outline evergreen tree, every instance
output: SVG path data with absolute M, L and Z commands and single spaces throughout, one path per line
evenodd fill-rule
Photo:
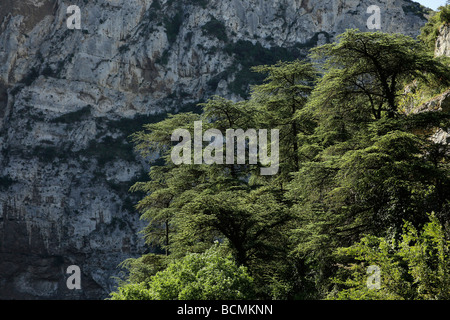
M 419 126 L 430 126 L 432 122 L 445 128 L 448 123 L 448 115 L 441 111 L 432 115 L 407 115 L 401 112 L 398 106 L 398 97 L 401 85 L 415 77 L 424 77 L 420 70 L 430 72 L 426 77 L 444 77 L 445 71 L 449 75 L 449 68 L 422 50 L 415 40 L 405 36 L 379 33 L 361 33 L 351 30 L 341 35 L 340 42 L 312 49 L 315 53 L 328 58 L 324 75 L 313 92 L 310 100 L 302 113 L 318 123 L 314 134 L 306 137 L 300 152 L 303 162 L 290 185 L 287 196 L 293 203 L 294 220 L 296 224 L 292 226 L 292 238 L 297 244 L 292 252 L 294 256 L 308 264 L 303 273 L 304 281 L 315 286 L 318 294 L 323 296 L 331 286 L 330 278 L 336 270 L 333 251 L 338 247 L 351 245 L 365 234 L 384 235 L 388 232 L 399 232 L 405 219 L 420 228 L 426 221 L 426 212 L 435 211 L 441 219 L 448 219 L 449 207 L 448 189 L 450 185 L 448 165 L 448 153 L 442 150 L 435 153 L 440 147 L 428 140 L 429 136 L 417 134 Z
M 402 300 L 448 300 L 450 296 L 450 261 L 448 257 L 450 246 L 448 231 L 434 215 L 429 215 L 429 221 L 420 232 L 410 223 L 405 223 L 403 231 L 399 237 L 379 237 L 368 235 L 352 246 L 338 249 L 336 253 L 340 260 L 339 271 L 333 281 L 337 285 L 329 295 L 327 299 L 353 299 L 357 300 L 366 299 L 376 299 L 385 300 L 389 299 Z M 366 285 L 371 282 L 367 273 L 368 266 L 376 266 L 379 270 L 379 288 Z
M 420 42 L 404 35 L 378 32 L 360 32 L 356 30 L 348 30 L 338 37 L 338 43 L 328 44 L 312 49 L 312 57 L 316 59 L 326 59 L 324 66 L 326 71 L 315 91 L 311 103 L 318 108 L 322 109 L 339 105 L 340 110 L 361 114 L 362 119 L 370 117 L 381 120 L 384 114 L 391 119 L 398 115 L 398 98 L 404 85 L 414 79 L 420 79 L 429 80 L 429 76 L 449 86 L 450 78 L 447 67 L 433 57 Z
M 338 266 L 337 248 L 350 247 L 363 239 L 398 238 L 406 220 L 412 231 L 427 227 L 428 217 L 425 212 L 435 212 L 436 224 L 448 221 L 450 214 L 450 174 L 448 146 L 431 142 L 430 136 L 437 128 L 448 129 L 450 117 L 446 110 L 413 114 L 405 113 L 402 104 L 403 87 L 413 80 L 421 80 L 421 86 L 437 86 L 440 91 L 450 84 L 450 69 L 443 62 L 435 58 L 416 40 L 399 34 L 367 33 L 350 30 L 339 37 L 339 42 L 314 48 L 312 57 L 324 62 L 315 68 L 312 64 L 300 61 L 285 62 L 253 68 L 257 72 L 268 76 L 264 84 L 253 87 L 249 100 L 234 102 L 215 96 L 202 105 L 202 114 L 186 113 L 171 115 L 161 122 L 149 125 L 133 136 L 138 151 L 152 163 L 148 181 L 135 184 L 131 190 L 144 192 L 145 196 L 136 206 L 149 224 L 143 231 L 148 243 L 164 250 L 165 257 L 150 255 L 125 263 L 131 267 L 130 283 L 116 297 L 123 298 L 219 298 L 200 289 L 202 282 L 210 279 L 192 277 L 186 282 L 181 271 L 185 262 L 198 276 L 197 254 L 208 252 L 215 241 L 221 241 L 226 250 L 218 252 L 220 261 L 227 262 L 229 252 L 237 268 L 245 267 L 252 279 L 253 292 L 257 298 L 325 298 L 336 287 L 335 278 L 342 271 Z M 223 164 L 192 161 L 184 164 L 175 164 L 172 155 L 182 141 L 171 141 L 173 132 L 182 128 L 194 138 L 194 121 L 203 123 L 203 133 L 208 130 L 225 135 L 226 130 L 278 129 L 280 133 L 280 170 L 276 176 L 261 176 L 262 163 L 237 163 L 235 153 L 239 147 L 233 143 L 233 163 L 226 163 L 227 143 L 217 146 L 220 141 L 201 141 L 201 156 L 214 149 L 210 155 L 222 160 Z M 199 159 L 194 142 L 182 152 L 189 159 Z M 426 297 L 392 290 L 385 297 Z M 446 294 L 446 288 L 435 289 L 430 297 Z M 245 155 L 249 153 L 252 144 L 249 137 L 244 144 Z M 427 270 L 413 267 L 418 277 Z M 165 281 L 155 274 L 160 273 L 172 280 Z M 161 157 L 162 165 L 155 165 L 154 159 Z M 344 292 L 337 297 L 356 297 Z M 317 81 L 317 70 L 325 74 Z M 172 286 L 184 282 L 183 288 Z M 360 279 L 360 273 L 352 275 Z M 433 281 L 428 287 L 435 288 Z
M 252 98 L 258 106 L 259 113 L 264 116 L 260 121 L 260 125 L 263 124 L 268 127 L 273 128 L 278 128 L 280 131 L 280 153 L 283 158 L 279 161 L 282 165 L 281 173 L 278 177 L 278 180 L 289 181 L 288 175 L 292 172 L 298 171 L 300 163 L 299 154 L 300 143 L 298 137 L 300 134 L 305 135 L 313 134 L 314 123 L 299 117 L 299 113 L 305 106 L 309 96 L 313 90 L 315 82 L 317 78 L 317 73 L 312 64 L 297 60 L 292 62 L 280 62 L 271 66 L 261 66 L 253 68 L 256 72 L 268 75 L 264 84 L 254 87 L 253 90 Z

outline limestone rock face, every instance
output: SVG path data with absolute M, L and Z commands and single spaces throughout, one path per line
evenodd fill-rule
M 440 28 L 439 35 L 436 42 L 435 56 L 450 56 L 450 24 L 445 24 Z
M 0 5 L 0 298 L 103 299 L 117 283 L 110 277 L 119 275 L 117 265 L 126 258 L 138 256 L 148 250 L 139 232 L 145 224 L 133 207 L 141 195 L 128 194 L 128 189 L 135 181 L 145 179 L 146 161 L 133 153 L 128 135 L 141 129 L 143 123 L 157 121 L 165 113 L 190 107 L 215 93 L 237 101 L 247 88 L 239 84 L 244 70 L 249 64 L 264 62 L 264 58 L 276 59 L 279 52 L 301 58 L 309 47 L 332 41 L 349 27 L 367 31 L 368 7 L 375 4 L 380 8 L 382 32 L 397 32 L 416 36 L 426 20 L 415 3 L 402 0 L 316 0 L 94 0 L 90 1 L 34 0 L 1 0 Z M 82 289 L 73 291 L 66 288 L 67 268 L 71 265 L 78 265 L 82 272 Z M 67 28 L 67 6 L 78 5 L 81 11 L 81 31 Z
M 450 89 L 434 98 L 423 104 L 417 107 L 413 111 L 413 113 L 432 112 L 437 112 L 435 111 L 446 113 L 446 114 L 450 113 Z M 434 143 L 439 144 L 446 145 L 450 144 L 450 128 L 447 128 L 447 131 L 440 128 L 429 128 L 431 134 L 430 138 Z

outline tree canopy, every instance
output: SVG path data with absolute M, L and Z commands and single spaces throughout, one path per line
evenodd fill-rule
M 146 194 L 136 207 L 149 224 L 143 231 L 149 245 L 162 250 L 160 254 L 129 260 L 126 264 L 131 272 L 128 279 L 112 296 L 121 299 L 200 299 L 249 298 L 297 299 L 352 298 L 435 299 L 448 297 L 448 283 L 438 284 L 436 280 L 448 271 L 448 234 L 445 227 L 450 220 L 450 174 L 448 145 L 431 140 L 430 135 L 438 129 L 448 130 L 450 116 L 445 110 L 411 113 L 404 109 L 405 87 L 418 80 L 423 87 L 444 92 L 450 85 L 450 68 L 445 62 L 433 57 L 422 43 L 404 35 L 348 30 L 335 42 L 312 49 L 311 61 L 294 61 L 256 67 L 253 71 L 266 75 L 266 81 L 252 88 L 250 98 L 239 103 L 215 96 L 201 105 L 202 113 L 182 113 L 169 116 L 161 122 L 147 125 L 133 136 L 138 151 L 149 160 L 158 155 L 163 162 L 151 166 L 148 182 L 139 182 L 131 189 Z M 172 141 L 171 134 L 180 128 L 195 138 L 195 124 L 203 122 L 203 131 L 222 132 L 228 130 L 279 129 L 279 169 L 276 175 L 262 175 L 260 169 L 266 165 L 262 162 L 204 163 L 174 164 L 171 153 L 181 141 Z M 384 275 L 381 292 L 365 288 L 366 264 L 377 264 Z M 200 141 L 201 156 L 216 142 L 208 137 Z M 242 146 L 248 155 L 252 147 L 251 137 Z M 226 151 L 215 146 L 215 157 L 225 157 Z M 189 148 L 186 155 L 194 159 L 199 149 Z M 219 250 L 215 241 L 223 242 Z
M 336 104 L 347 110 L 357 109 L 362 119 L 371 117 L 378 120 L 382 118 L 385 113 L 388 118 L 393 118 L 398 115 L 398 98 L 401 94 L 404 84 L 415 79 L 423 79 L 428 81 L 437 80 L 448 86 L 450 82 L 450 77 L 445 66 L 433 56 L 421 42 L 401 34 L 389 34 L 380 32 L 366 33 L 355 30 L 347 30 L 346 32 L 338 36 L 338 43 L 328 44 L 312 49 L 312 57 L 316 59 L 325 59 L 324 67 L 326 71 L 325 75 L 320 81 L 310 101 L 318 107 L 322 107 Z

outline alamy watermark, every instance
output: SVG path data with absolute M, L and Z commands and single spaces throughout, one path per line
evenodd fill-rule
M 371 14 L 367 21 L 367 27 L 370 31 L 375 29 L 380 30 L 381 28 L 381 8 L 375 5 L 370 5 L 367 10 L 367 14 Z
M 66 282 L 66 285 L 69 290 L 80 290 L 81 288 L 81 272 L 80 267 L 75 265 L 72 265 L 68 267 L 66 272 L 67 274 L 71 274 L 68 278 Z
M 75 29 L 80 30 L 81 28 L 81 11 L 79 7 L 75 5 L 70 5 L 67 9 L 66 13 L 72 15 L 68 17 L 67 22 L 67 28 L 70 29 Z
M 68 29 L 75 30 L 73 29 L 80 30 L 81 28 L 81 12 L 80 8 L 76 5 L 70 5 L 67 9 L 67 14 L 70 15 L 67 20 L 66 24 Z M 367 21 L 367 28 L 370 30 L 375 30 L 373 29 L 380 30 L 381 28 L 381 10 L 379 6 L 375 5 L 372 5 L 367 8 L 366 14 L 371 14 Z
M 248 164 L 255 165 L 259 163 L 263 166 L 261 169 L 261 175 L 274 175 L 278 173 L 279 167 L 279 129 L 272 129 L 270 143 L 268 141 L 268 130 L 264 129 L 248 129 L 245 133 L 243 129 L 230 129 L 226 130 L 225 137 L 219 129 L 212 129 L 206 130 L 204 134 L 202 121 L 196 121 L 194 124 L 194 136 L 192 141 L 191 133 L 186 129 L 178 129 L 173 132 L 171 139 L 174 142 L 180 142 L 172 149 L 171 158 L 174 164 L 178 165 L 185 164 L 204 164 L 208 165 L 225 163 L 230 165 L 237 164 L 243 165 L 247 163 L 246 156 L 248 149 Z M 203 142 L 211 143 L 203 149 Z M 226 152 L 224 156 L 224 142 L 226 146 Z M 270 144 L 270 157 L 268 154 Z
M 368 266 L 367 273 L 369 276 L 366 283 L 368 289 L 373 290 L 377 290 L 381 288 L 381 271 L 380 267 L 375 265 Z

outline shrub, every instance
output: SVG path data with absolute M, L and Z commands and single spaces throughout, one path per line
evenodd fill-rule
M 52 123 L 63 123 L 68 124 L 78 122 L 85 119 L 91 115 L 92 108 L 91 104 L 86 106 L 80 109 L 63 115 L 51 120 Z
M 82 155 L 96 157 L 100 167 L 104 167 L 108 162 L 120 159 L 132 162 L 136 160 L 135 155 L 133 152 L 133 146 L 124 139 L 120 138 L 115 139 L 107 135 L 102 141 L 91 140 L 87 148 L 82 151 Z
M 437 38 L 439 36 L 439 32 L 442 25 L 446 23 L 450 23 L 450 4 L 448 5 L 440 7 L 438 12 L 432 15 L 429 20 L 421 30 L 421 34 L 419 35 L 418 39 L 424 43 L 431 52 L 434 52 Z
M 164 24 L 166 31 L 169 43 L 171 43 L 175 42 L 182 24 L 182 14 L 181 12 L 177 12 L 173 18 L 171 19 L 168 18 L 164 19 Z
M 213 16 L 209 22 L 207 22 L 203 27 L 202 25 L 202 30 L 204 35 L 214 36 L 218 39 L 226 42 L 228 41 L 228 37 L 226 31 L 226 27 L 222 22 L 218 20 L 214 17 Z
M 11 185 L 15 183 L 15 181 L 8 176 L 0 176 L 0 190 L 4 190 L 9 188 Z
M 338 254 L 344 257 L 353 257 L 355 262 L 346 267 L 341 267 L 339 278 L 333 281 L 341 287 L 330 295 L 329 299 L 344 299 L 357 300 L 364 299 L 429 300 L 443 299 L 447 301 L 450 297 L 450 261 L 448 257 L 450 246 L 450 240 L 444 227 L 432 213 L 429 221 L 420 232 L 410 223 L 405 223 L 404 230 L 399 240 L 369 236 L 364 237 L 361 241 L 348 248 L 342 248 L 338 250 Z M 381 271 L 381 287 L 377 290 L 367 288 L 367 279 L 366 268 L 370 265 L 377 265 Z
M 249 94 L 249 86 L 257 84 L 261 84 L 264 79 L 264 75 L 250 71 L 252 67 L 260 65 L 271 65 L 281 61 L 292 61 L 302 56 L 296 48 L 285 48 L 274 46 L 269 49 L 264 47 L 259 43 L 254 44 L 250 41 L 238 40 L 237 42 L 228 44 L 224 49 L 227 54 L 234 56 L 235 62 L 231 67 L 227 69 L 224 75 L 235 73 L 235 80 L 229 86 L 230 91 L 244 98 L 248 98 Z M 217 78 L 213 81 L 218 83 L 221 79 Z M 243 67 L 239 70 L 239 66 Z
M 448 4 L 448 5 L 440 7 L 440 17 L 442 22 L 448 24 L 450 23 L 450 4 Z
M 252 297 L 252 288 L 253 280 L 249 275 L 246 268 L 242 266 L 237 266 L 230 254 L 226 254 L 223 247 L 219 245 L 215 245 L 211 248 L 202 254 L 190 254 L 181 259 L 170 263 L 165 270 L 157 272 L 149 281 L 145 281 L 146 277 L 142 278 L 143 282 L 137 283 L 129 282 L 129 283 L 119 287 L 118 291 L 111 294 L 111 300 L 217 300 L 244 299 Z
M 39 76 L 40 75 L 39 70 L 40 69 L 36 67 L 32 67 L 29 71 L 20 82 L 21 83 L 25 84 L 26 86 L 30 86 Z

